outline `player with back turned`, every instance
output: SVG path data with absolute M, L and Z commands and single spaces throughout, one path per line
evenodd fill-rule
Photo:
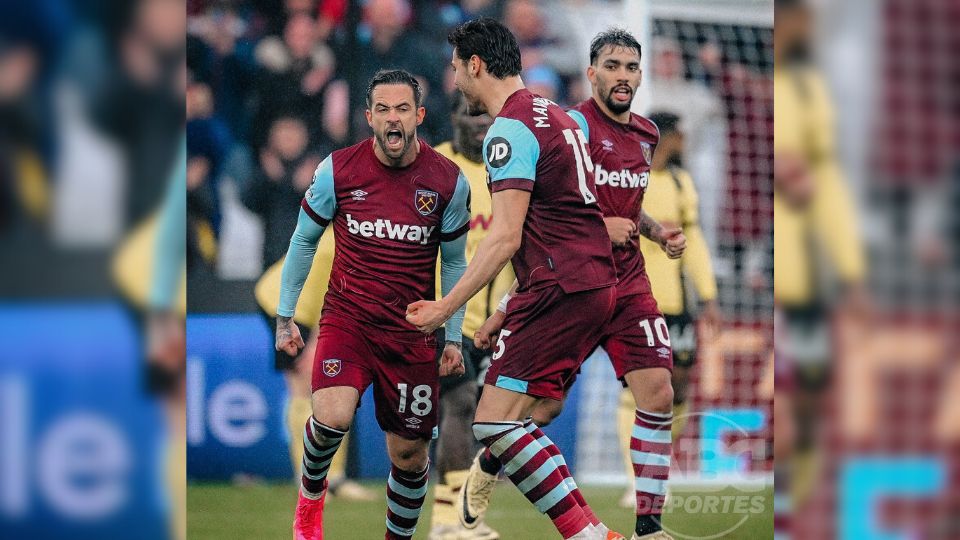
M 629 111 L 640 80 L 640 46 L 633 36 L 623 30 L 613 29 L 599 34 L 591 43 L 588 76 L 592 86 L 592 97 L 574 107 L 570 112 L 588 141 L 594 187 L 617 265 L 616 307 L 612 318 L 601 330 L 600 343 L 612 361 L 616 375 L 629 389 L 635 404 L 630 442 L 633 483 L 637 506 L 634 539 L 669 539 L 660 522 L 670 468 L 673 389 L 671 385 L 672 353 L 668 329 L 652 291 L 638 243 L 640 235 L 655 243 L 671 258 L 679 258 L 685 250 L 686 240 L 681 229 L 664 227 L 642 210 L 643 198 L 649 183 L 653 152 L 659 140 L 659 131 L 653 122 Z M 502 461 L 482 452 L 474 462 L 460 503 L 463 514 L 481 517 L 489 504 L 490 490 Z M 506 313 L 495 314 L 484 325 L 477 340 L 485 343 L 501 326 L 506 329 L 513 300 L 509 299 Z M 560 412 L 560 401 L 543 401 L 533 415 L 542 426 Z M 564 394 L 574 382 L 572 377 L 564 385 Z
M 313 412 L 305 427 L 301 485 L 294 523 L 294 540 L 322 540 L 323 510 L 329 465 L 353 419 L 362 393 L 372 384 L 378 423 L 386 433 L 386 445 L 392 465 L 387 484 L 386 539 L 412 539 L 427 490 L 429 441 L 436 435 L 439 376 L 463 372 L 460 335 L 463 311 L 459 308 L 448 324 L 438 375 L 435 337 L 423 335 L 403 318 L 405 306 L 419 299 L 434 298 L 437 251 L 441 256 L 441 281 L 444 292 L 450 291 L 466 267 L 464 249 L 469 217 L 469 184 L 455 164 L 417 138 L 417 127 L 425 116 L 419 82 L 406 71 L 379 71 L 368 85 L 366 116 L 375 136 L 351 147 L 336 151 L 321 162 L 302 202 L 300 215 L 284 263 L 277 320 L 276 347 L 294 356 L 304 344 L 292 317 L 324 228 L 334 226 L 336 250 L 320 321 L 312 381 Z
M 516 39 L 503 25 L 493 19 L 481 18 L 456 27 L 447 38 L 454 47 L 452 62 L 455 82 L 475 114 L 489 113 L 495 119 L 484 140 L 484 154 L 492 195 L 493 223 L 459 283 L 439 301 L 418 301 L 408 306 L 408 320 L 429 334 L 483 287 L 512 259 L 518 285 L 503 325 L 473 423 L 474 434 L 503 464 L 508 477 L 537 509 L 549 517 L 564 539 L 615 539 L 624 537 L 606 529 L 593 513 L 573 481 L 558 448 L 529 419 L 530 411 L 543 399 L 561 400 L 565 385 L 600 339 L 600 332 L 613 314 L 616 277 L 610 243 L 589 174 L 590 164 L 585 138 L 577 123 L 556 104 L 527 90 L 520 77 L 521 59 Z

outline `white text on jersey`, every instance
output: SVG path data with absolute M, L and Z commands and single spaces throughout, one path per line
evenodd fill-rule
M 594 164 L 595 181 L 596 185 L 609 185 L 612 187 L 635 188 L 639 187 L 646 189 L 648 183 L 649 173 L 633 174 L 627 169 L 609 172 L 603 169 L 599 163 Z
M 417 242 L 423 245 L 427 244 L 435 226 L 395 225 L 390 220 L 378 219 L 374 222 L 354 220 L 350 214 L 346 214 L 348 231 L 352 234 L 358 234 L 364 237 L 373 237 L 396 240 L 404 240 L 412 242 Z
M 542 97 L 534 97 L 532 101 L 533 103 L 533 112 L 540 116 L 534 116 L 535 123 L 535 127 L 550 127 L 550 125 L 547 121 L 547 107 L 554 102 Z

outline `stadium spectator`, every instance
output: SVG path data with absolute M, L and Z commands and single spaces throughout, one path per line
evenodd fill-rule
M 316 23 L 309 15 L 299 14 L 291 18 L 285 27 L 282 39 L 273 36 L 265 38 L 257 45 L 255 53 L 257 63 L 261 68 L 260 81 L 256 93 L 257 110 L 253 117 L 250 142 L 254 148 L 259 148 L 266 142 L 264 130 L 256 128 L 270 124 L 281 115 L 291 114 L 300 117 L 308 127 L 310 143 L 321 147 L 326 141 L 321 125 L 314 120 L 323 116 L 323 92 L 334 73 L 335 59 L 330 48 L 316 37 Z
M 361 88 L 370 80 L 378 69 L 386 67 L 400 68 L 409 71 L 417 77 L 424 91 L 424 106 L 429 111 L 445 111 L 449 109 L 446 98 L 441 90 L 446 62 L 444 55 L 440 55 L 427 37 L 408 30 L 413 14 L 411 3 L 407 0 L 371 0 L 364 6 L 362 27 L 358 30 L 356 50 L 339 50 L 341 58 L 349 58 L 352 71 L 342 73 L 349 87 L 351 79 Z M 444 114 L 428 114 L 418 130 L 418 135 L 431 142 L 437 143 L 449 137 L 450 129 Z M 350 116 L 355 133 L 362 137 L 369 132 L 364 112 L 367 105 L 361 100 L 355 100 Z
M 249 209 L 261 216 L 264 222 L 263 266 L 267 267 L 284 256 L 287 246 L 286 240 L 296 226 L 300 200 L 312 181 L 314 171 L 320 160 L 320 155 L 309 152 L 307 128 L 302 120 L 294 116 L 282 116 L 274 121 L 269 131 L 268 145 L 259 153 L 259 169 L 250 182 L 242 191 L 241 200 Z
M 209 192 L 209 199 L 212 205 L 212 224 L 214 231 L 219 232 L 221 212 L 218 194 L 218 184 L 222 167 L 232 143 L 232 139 L 224 122 L 215 114 L 212 95 L 209 86 L 200 82 L 193 82 L 188 85 L 186 99 L 188 169 L 192 173 L 191 183 L 199 189 L 202 184 L 204 190 Z
M 214 115 L 211 91 L 205 83 L 192 82 L 187 86 L 186 103 L 187 155 L 186 188 L 188 226 L 187 231 L 186 257 L 188 268 L 192 269 L 197 264 L 203 263 L 211 268 L 215 263 L 221 211 L 218 193 L 218 181 L 230 144 L 230 136 L 222 122 Z
M 551 68 L 544 65 L 537 65 L 524 70 L 522 77 L 528 89 L 534 93 L 556 102 L 560 97 L 560 93 L 562 82 L 555 72 Z
M 243 138 L 250 123 L 248 97 L 256 80 L 256 65 L 253 55 L 255 32 L 248 20 L 250 13 L 242 13 L 238 5 L 236 9 L 212 9 L 190 20 L 186 40 L 188 66 L 195 78 L 208 84 L 212 90 L 218 114 L 226 123 L 234 137 Z
M 573 77 L 579 74 L 579 59 L 575 44 L 568 39 L 571 34 L 567 31 L 566 24 L 561 18 L 550 15 L 557 11 L 553 9 L 544 10 L 541 3 L 534 0 L 514 0 L 506 5 L 504 12 L 504 23 L 516 37 L 521 49 L 522 66 L 527 69 L 540 64 L 548 65 L 563 77 Z

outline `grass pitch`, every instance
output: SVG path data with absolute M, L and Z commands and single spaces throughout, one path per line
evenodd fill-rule
M 188 537 L 192 540 L 290 540 L 293 515 L 296 499 L 296 487 L 286 484 L 235 485 L 223 484 L 191 484 L 188 489 Z M 710 539 L 749 540 L 773 537 L 773 496 L 771 487 L 741 490 L 733 486 L 720 489 L 672 489 L 663 523 L 677 540 Z M 502 540 L 555 540 L 559 537 L 549 520 L 535 510 L 509 482 L 499 482 L 487 518 L 489 525 L 500 532 Z M 384 538 L 386 501 L 358 502 L 332 498 L 327 501 L 325 513 L 325 539 L 330 540 L 374 540 Z M 632 512 L 617 506 L 623 490 L 609 487 L 583 487 L 583 494 L 604 523 L 630 537 L 634 520 Z M 432 487 L 414 539 L 425 540 L 429 530 Z M 384 483 L 369 483 L 368 487 L 384 493 Z

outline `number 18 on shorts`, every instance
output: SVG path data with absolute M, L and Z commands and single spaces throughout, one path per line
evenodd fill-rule
M 373 386 L 377 422 L 383 431 L 393 433 L 408 439 L 430 439 L 435 437 L 438 420 L 439 377 L 436 359 L 436 343 L 433 337 L 424 336 L 400 339 L 379 335 L 370 338 L 343 325 L 323 322 L 320 327 L 313 372 L 313 390 L 342 386 L 354 387 L 361 396 L 368 386 Z

